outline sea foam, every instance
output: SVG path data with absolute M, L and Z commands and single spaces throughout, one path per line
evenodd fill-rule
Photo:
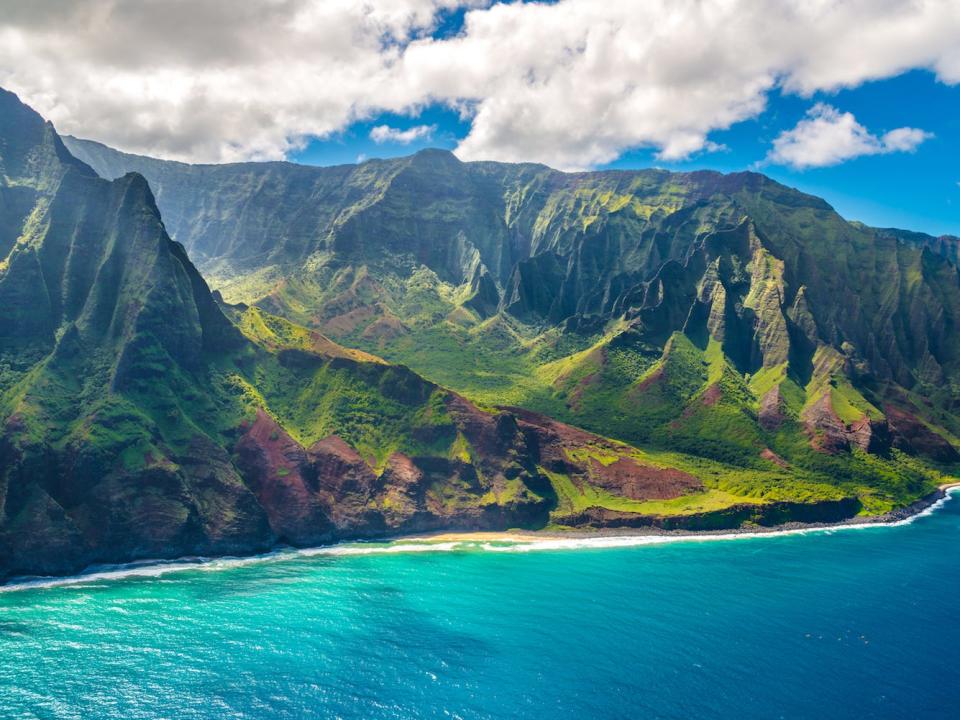
M 320 556 L 354 556 L 479 551 L 503 553 L 523 553 L 545 551 L 624 548 L 679 543 L 704 543 L 740 540 L 775 539 L 789 536 L 819 534 L 831 535 L 838 532 L 903 527 L 937 512 L 960 491 L 960 487 L 947 488 L 944 496 L 920 511 L 904 519 L 886 523 L 868 522 L 754 532 L 727 532 L 667 535 L 610 535 L 587 537 L 518 537 L 514 539 L 494 541 L 468 538 L 444 541 L 432 541 L 429 537 L 400 539 L 387 543 L 355 542 L 301 549 L 280 548 L 267 553 L 242 557 L 191 557 L 172 560 L 148 560 L 124 564 L 94 566 L 79 574 L 62 577 L 37 577 L 17 579 L 0 587 L 0 593 L 29 589 L 60 587 L 68 585 L 92 585 L 100 582 L 131 578 L 157 578 L 167 574 L 188 571 L 216 571 L 269 562 L 280 562 Z

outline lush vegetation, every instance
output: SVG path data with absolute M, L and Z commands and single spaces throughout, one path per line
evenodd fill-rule
M 960 304 L 955 267 L 917 248 L 950 248 L 930 238 L 847 223 L 822 202 L 756 175 L 674 174 L 658 171 L 564 174 L 533 165 L 463 164 L 442 152 L 330 170 L 281 166 L 262 171 L 253 166 L 188 169 L 196 194 L 176 195 L 187 171 L 158 161 L 119 156 L 101 148 L 92 160 L 108 170 L 139 168 L 161 189 L 161 204 L 186 222 L 178 236 L 213 273 L 228 300 L 250 303 L 400 364 L 487 407 L 522 406 L 644 448 L 738 498 L 772 497 L 803 502 L 855 494 L 867 514 L 909 504 L 954 471 L 957 418 L 948 408 L 959 376 L 957 337 L 947 319 Z M 258 203 L 257 229 L 271 239 L 271 260 L 252 257 L 243 241 L 211 253 L 216 234 L 203 217 L 211 195 L 228 202 Z M 296 239 L 280 213 L 243 188 L 284 186 L 295 179 L 310 186 L 309 223 L 323 231 Z M 889 406 L 918 420 L 910 429 L 886 423 Z M 238 216 L 231 216 L 236 239 L 254 230 Z M 325 190 L 332 181 L 344 185 L 335 194 Z M 77 141 L 81 156 L 91 148 Z
M 415 529 L 557 525 L 610 513 L 694 521 L 701 527 L 790 519 L 797 508 L 829 507 L 833 517 L 890 512 L 928 494 L 958 468 L 960 376 L 960 283 L 949 242 L 845 222 L 823 202 L 755 174 L 620 172 L 564 174 L 537 165 L 465 164 L 443 151 L 337 168 L 307 168 L 279 163 L 197 167 L 130 156 L 74 139 L 69 146 L 112 182 L 76 159 L 49 125 L 9 94 L 0 92 L 0 546 L 0 572 L 67 568 L 98 559 L 182 552 L 221 552 Z M 192 258 L 222 294 L 212 295 Z

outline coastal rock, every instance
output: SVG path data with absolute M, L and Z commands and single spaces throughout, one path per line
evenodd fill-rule
M 237 465 L 268 517 L 271 529 L 280 541 L 298 545 L 320 542 L 330 538 L 333 524 L 327 513 L 327 504 L 323 503 L 315 485 L 311 488 L 306 477 L 313 477 L 305 472 L 307 465 L 307 453 L 264 410 L 258 410 L 255 421 L 238 442 L 235 449 Z

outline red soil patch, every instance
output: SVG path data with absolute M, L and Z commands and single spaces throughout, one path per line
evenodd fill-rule
M 392 315 L 384 315 L 376 320 L 366 327 L 362 333 L 362 338 L 382 340 L 388 341 L 407 334 L 408 329 L 399 319 Z
M 916 416 L 902 409 L 888 405 L 884 408 L 891 434 L 893 446 L 912 454 L 920 454 L 942 462 L 953 462 L 960 459 L 960 455 L 952 444 L 922 423 Z
M 716 404 L 723 397 L 723 393 L 719 383 L 714 383 L 708 387 L 701 397 L 701 401 L 703 405 L 708 407 Z
M 342 314 L 340 314 L 323 321 L 323 331 L 334 335 L 343 334 L 348 334 L 355 331 L 357 328 L 375 316 L 375 309 L 369 306 L 362 306 L 350 310 Z
M 812 406 L 803 415 L 811 441 L 811 445 L 816 450 L 830 454 L 835 454 L 848 450 L 854 446 L 873 453 L 882 452 L 889 448 L 889 437 L 888 424 L 885 420 L 873 421 L 866 414 L 848 426 L 839 417 L 833 408 L 829 394 L 825 394 Z
M 702 483 L 693 476 L 677 469 L 655 467 L 641 464 L 632 458 L 622 457 L 607 466 L 594 459 L 590 459 L 589 477 L 592 484 L 631 499 L 638 500 L 668 499 L 677 497 L 702 487 Z
M 296 539 L 305 525 L 325 524 L 325 514 L 313 492 L 307 486 L 302 473 L 307 461 L 305 450 L 294 440 L 265 412 L 258 410 L 255 422 L 241 438 L 235 448 L 241 468 L 260 504 L 266 511 L 271 527 L 278 536 Z
M 768 448 L 766 448 L 760 453 L 760 457 L 773 463 L 783 468 L 788 468 L 789 464 L 784 459 Z
M 655 384 L 662 382 L 665 378 L 665 374 L 662 368 L 658 368 L 647 377 L 630 390 L 631 395 L 642 393 L 646 391 Z
M 684 409 L 681 416 L 683 418 L 688 418 L 695 414 L 700 407 L 711 407 L 721 400 L 723 396 L 723 392 L 718 383 L 714 383 L 707 388 L 699 398 L 699 403 L 692 403 L 688 405 Z M 680 422 L 676 420 L 671 423 L 671 427 L 675 429 L 680 427 Z
M 786 415 L 784 411 L 784 401 L 779 386 L 770 389 L 761 400 L 758 415 L 759 424 L 766 432 L 774 432 L 781 426 L 786 419 Z
M 529 434 L 536 445 L 543 465 L 552 471 L 568 474 L 574 482 L 584 481 L 618 495 L 637 500 L 675 498 L 702 487 L 702 483 L 694 476 L 679 470 L 646 465 L 622 454 L 627 450 L 624 446 L 588 432 L 526 410 L 511 407 L 506 409 L 517 416 L 521 427 Z M 571 460 L 566 451 L 587 448 L 621 456 L 607 466 L 593 458 L 580 462 Z
M 345 493 L 370 493 L 377 479 L 375 473 L 354 448 L 336 435 L 331 435 L 311 445 L 309 449 L 309 460 L 312 474 L 316 479 L 318 490 L 329 492 L 333 496 L 340 496 Z
M 829 394 L 825 394 L 812 406 L 804 414 L 804 420 L 811 438 L 811 445 L 815 450 L 829 454 L 837 454 L 849 449 L 849 442 L 846 426 L 833 409 Z

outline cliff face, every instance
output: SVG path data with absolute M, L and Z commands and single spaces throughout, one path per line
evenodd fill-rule
M 395 361 L 403 362 L 433 380 L 489 404 L 508 403 L 543 412 L 622 440 L 765 472 L 777 468 L 799 482 L 881 485 L 883 490 L 852 489 L 876 508 L 901 503 L 925 482 L 916 462 L 953 463 L 960 426 L 956 413 L 960 378 L 960 291 L 953 240 L 847 223 L 826 203 L 757 174 L 675 173 L 655 170 L 566 174 L 538 165 L 462 163 L 445 151 L 425 151 L 410 157 L 334 168 L 309 168 L 288 164 L 187 166 L 131 156 L 72 139 L 74 151 L 107 175 L 139 168 L 158 186 L 161 209 L 177 220 L 176 237 L 198 256 L 228 298 L 248 302 Z M 764 493 L 768 480 L 756 480 L 750 492 Z M 896 484 L 881 480 L 892 462 Z
M 907 387 L 936 387 L 959 372 L 953 317 L 959 300 L 951 239 L 869 228 L 844 221 L 825 203 L 756 174 L 676 173 L 655 170 L 564 174 L 542 166 L 459 162 L 451 153 L 435 150 L 400 159 L 329 168 L 311 168 L 284 163 L 192 166 L 127 155 L 72 138 L 70 148 L 108 176 L 135 169 L 151 180 L 172 233 L 231 298 L 263 302 L 270 308 L 320 325 L 347 339 L 363 328 L 376 338 L 385 319 L 419 320 L 406 304 L 411 288 L 395 286 L 426 269 L 432 282 L 461 289 L 451 307 L 464 306 L 482 319 L 498 312 L 536 328 L 594 329 L 622 317 L 632 321 L 644 313 L 643 330 L 660 344 L 705 312 L 712 326 L 691 331 L 712 331 L 740 370 L 751 373 L 794 357 L 809 370 L 818 347 L 831 347 L 867 367 L 871 376 Z
M 3 236 L 8 238 L 0 271 L 0 386 L 3 419 L 0 446 L 0 576 L 15 571 L 53 571 L 75 568 L 90 560 L 165 554 L 171 549 L 226 551 L 269 543 L 269 529 L 225 453 L 202 435 L 174 439 L 161 426 L 172 419 L 177 405 L 167 396 L 196 385 L 211 348 L 238 349 L 243 337 L 222 314 L 180 246 L 167 238 L 145 179 L 132 173 L 110 183 L 98 178 L 91 169 L 71 157 L 51 127 L 9 93 L 0 93 L 3 178 L 0 204 L 18 209 L 3 216 Z M 148 404 L 137 399 L 145 389 L 154 395 Z
M 440 526 L 491 527 L 546 522 L 547 502 L 527 486 L 538 486 L 536 463 L 519 428 L 505 415 L 488 415 L 413 374 L 252 310 L 231 320 L 225 315 L 181 247 L 167 236 L 146 180 L 133 173 L 108 182 L 68 154 L 53 129 L 9 93 L 0 93 L 0 202 L 4 243 L 0 280 L 0 575 L 72 571 L 91 563 L 177 555 L 256 551 L 280 542 L 301 543 Z M 492 440 L 483 435 L 488 423 L 503 425 Z
M 660 516 L 712 514 L 744 499 L 718 487 L 718 477 L 732 477 L 735 470 L 712 462 L 691 469 L 678 457 L 654 455 L 519 408 L 484 409 L 406 368 L 337 344 L 328 337 L 257 308 L 219 304 L 181 246 L 168 236 L 150 188 L 141 174 L 126 173 L 108 182 L 68 153 L 52 127 L 8 93 L 0 93 L 0 502 L 0 578 L 21 574 L 72 572 L 89 564 L 184 555 L 254 552 L 283 542 L 298 545 L 433 529 L 497 529 L 577 522 L 581 512 L 617 512 L 658 524 Z M 461 221 L 438 212 L 437 227 L 420 231 L 415 214 L 390 247 L 401 255 L 408 242 L 453 277 L 462 257 L 438 244 L 442 232 Z M 349 216 L 331 243 L 345 242 L 348 255 L 369 237 L 364 220 Z M 850 514 L 861 506 L 854 493 L 832 487 L 812 503 L 845 501 Z M 488 301 L 500 304 L 500 280 L 477 280 Z M 432 177 L 434 162 L 456 171 L 455 160 L 428 156 L 421 183 Z M 451 188 L 447 201 L 465 204 L 471 195 Z M 396 206 L 376 222 L 399 218 Z M 483 252 L 499 252 L 492 241 Z

